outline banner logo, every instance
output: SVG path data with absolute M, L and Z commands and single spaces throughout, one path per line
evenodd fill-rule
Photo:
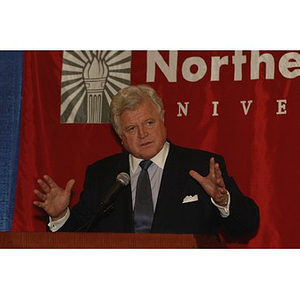
M 63 56 L 63 61 L 61 81 L 61 111 L 60 115 L 61 123 L 109 123 L 109 107 L 112 97 L 121 89 L 130 85 L 131 65 L 131 51 L 64 51 Z

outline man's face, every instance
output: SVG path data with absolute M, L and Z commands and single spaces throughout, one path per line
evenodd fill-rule
M 156 155 L 162 148 L 166 140 L 166 129 L 163 121 L 160 117 L 155 106 L 148 100 L 146 100 L 134 110 L 125 110 L 119 117 L 119 123 L 122 130 L 121 137 L 124 148 L 134 156 L 143 159 L 150 159 Z

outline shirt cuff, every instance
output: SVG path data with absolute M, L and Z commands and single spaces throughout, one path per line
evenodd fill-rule
M 221 206 L 215 203 L 212 197 L 211 198 L 212 203 L 217 207 L 220 213 L 220 214 L 223 218 L 227 218 L 230 214 L 230 208 L 229 210 L 230 202 L 230 194 L 227 190 L 228 200 L 227 205 L 225 206 Z
M 55 232 L 59 230 L 65 223 L 68 219 L 70 215 L 70 211 L 68 206 L 66 214 L 61 218 L 57 220 L 53 221 L 52 220 L 52 219 L 49 215 L 49 221 L 48 226 L 51 232 Z

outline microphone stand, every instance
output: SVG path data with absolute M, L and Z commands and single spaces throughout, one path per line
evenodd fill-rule
M 113 203 L 109 203 L 101 202 L 100 207 L 95 215 L 87 222 L 75 231 L 78 232 L 89 232 L 91 228 L 95 225 L 95 223 L 100 221 L 101 220 L 109 213 L 115 209 Z
M 78 232 L 88 232 L 95 224 L 95 223 L 100 221 L 101 220 L 109 213 L 114 209 L 113 201 L 115 200 L 116 196 L 120 191 L 123 188 L 129 184 L 130 178 L 128 174 L 124 172 L 121 172 L 117 177 L 115 182 L 105 197 L 101 202 L 99 206 L 98 210 L 94 216 L 87 222 L 75 231 Z

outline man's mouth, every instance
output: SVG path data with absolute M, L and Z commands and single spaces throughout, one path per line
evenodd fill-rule
M 139 146 L 144 147 L 146 147 L 150 145 L 151 144 L 153 143 L 151 142 L 146 142 L 144 143 L 143 143 Z

